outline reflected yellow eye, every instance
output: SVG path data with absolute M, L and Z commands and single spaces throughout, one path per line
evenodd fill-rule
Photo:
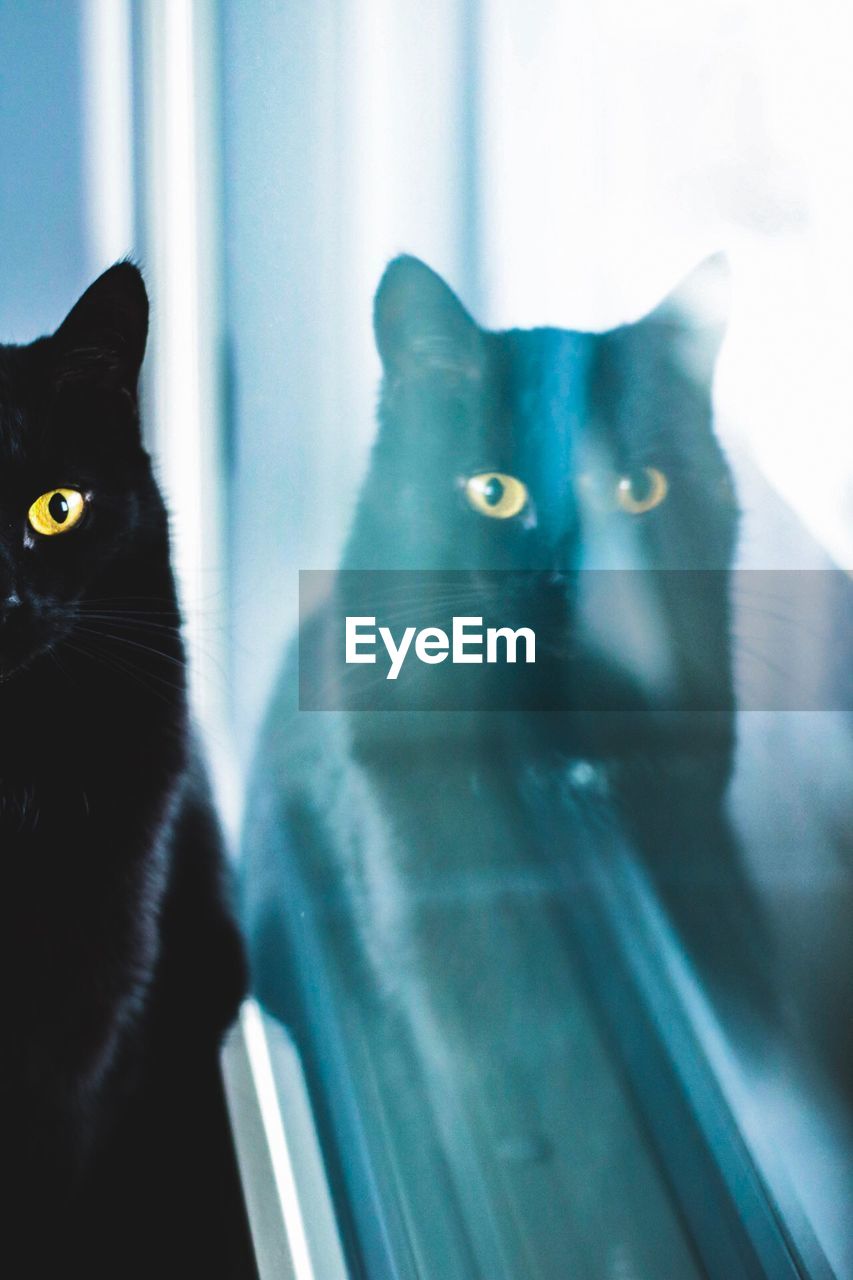
M 78 524 L 84 514 L 85 500 L 82 494 L 75 489 L 59 488 L 44 493 L 33 503 L 28 512 L 28 520 L 34 531 L 44 536 L 51 536 L 67 532 Z
M 465 485 L 465 494 L 470 505 L 478 512 L 492 518 L 507 519 L 518 515 L 526 505 L 528 496 L 527 487 L 519 480 L 511 475 L 495 472 L 486 472 L 470 477 Z
M 619 508 L 630 515 L 641 515 L 659 506 L 666 498 L 668 491 L 668 482 L 666 476 L 655 467 L 646 467 L 641 470 L 619 479 L 616 489 L 616 498 Z

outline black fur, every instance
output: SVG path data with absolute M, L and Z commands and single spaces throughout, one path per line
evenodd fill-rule
M 53 1274 L 58 1253 L 66 1273 L 176 1275 L 194 1274 L 177 1260 L 210 1256 L 208 1275 L 228 1274 L 219 1227 L 233 1186 L 217 1070 L 217 1048 L 245 988 L 241 945 L 227 902 L 220 838 L 190 730 L 181 621 L 170 563 L 168 519 L 140 433 L 136 385 L 149 323 L 146 291 L 137 267 L 124 261 L 95 281 L 54 335 L 25 346 L 0 347 L 0 847 L 3 872 L 0 930 L 3 1037 L 0 1059 L 4 1173 L 0 1246 L 23 1244 L 33 1275 Z M 38 495 L 60 485 L 81 491 L 88 501 L 81 524 L 58 536 L 42 537 L 28 525 L 27 511 Z M 202 1206 L 210 1236 L 165 1245 L 164 1227 L 177 1197 L 182 1205 L 182 1232 L 197 1233 Z

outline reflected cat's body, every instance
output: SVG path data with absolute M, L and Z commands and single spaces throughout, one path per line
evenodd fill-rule
M 606 865 L 612 849 L 634 846 L 677 924 L 690 934 L 695 960 L 734 1009 L 761 980 L 759 928 L 720 804 L 730 769 L 734 734 L 728 582 L 738 523 L 732 481 L 712 428 L 710 381 L 721 330 L 694 322 L 676 297 L 636 324 L 601 335 L 545 330 L 494 334 L 480 329 L 441 280 L 418 261 L 402 258 L 389 267 L 376 297 L 375 325 L 384 371 L 378 436 L 342 562 L 338 588 L 350 614 L 362 613 L 359 570 L 469 571 L 464 597 L 449 591 L 429 619 L 448 631 L 453 615 L 481 615 L 496 574 L 507 573 L 500 620 L 508 626 L 534 625 L 546 692 L 548 653 L 561 655 L 561 680 L 592 671 L 603 694 L 620 690 L 624 714 L 607 716 L 589 699 L 581 716 L 559 711 L 429 710 L 300 712 L 297 652 L 290 652 L 261 736 L 247 809 L 245 902 L 259 991 L 268 1007 L 296 1028 L 333 1167 L 357 1205 L 371 1179 L 390 1180 L 406 1221 L 391 1249 L 433 1260 L 410 1274 L 511 1276 L 548 1276 L 609 1274 L 614 1248 L 635 1274 L 692 1276 L 691 1246 L 660 1181 L 577 972 L 576 924 L 585 902 L 590 850 Z M 643 675 L 663 658 L 673 687 L 713 685 L 713 711 L 684 718 L 653 702 Z M 637 601 L 591 625 L 583 600 L 583 574 L 631 571 Z M 696 570 L 698 589 L 666 596 L 658 570 Z M 322 645 L 329 621 L 322 608 L 300 628 L 300 651 Z M 744 904 L 743 918 L 728 931 L 712 904 L 733 895 Z M 607 1232 L 579 1227 L 605 1199 L 611 1207 Z M 683 869 L 686 862 L 708 888 L 701 907 Z M 352 1229 L 362 1251 L 372 1249 L 358 1206 Z M 440 708 L 446 665 L 426 674 Z M 413 598 L 401 589 L 394 616 L 404 626 Z M 362 1138 L 370 1154 L 360 1167 L 354 1153 Z

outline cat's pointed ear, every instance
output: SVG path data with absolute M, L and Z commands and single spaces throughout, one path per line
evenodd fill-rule
M 482 332 L 457 297 L 439 275 L 417 258 L 405 255 L 394 259 L 385 270 L 376 294 L 374 306 L 374 329 L 378 351 L 387 375 L 403 377 L 430 370 L 465 377 L 479 377 L 482 355 Z
M 57 378 L 60 383 L 80 382 L 115 387 L 136 396 L 138 378 L 147 339 L 149 307 L 146 289 L 139 269 L 129 261 L 121 261 L 105 271 L 86 291 L 75 305 L 54 335 L 53 342 L 57 355 Z
M 703 260 L 672 290 L 646 319 L 645 323 L 654 323 L 668 326 L 676 341 L 679 353 L 690 372 L 702 380 L 710 381 L 728 324 L 731 294 L 731 272 L 728 259 L 724 253 L 718 252 Z

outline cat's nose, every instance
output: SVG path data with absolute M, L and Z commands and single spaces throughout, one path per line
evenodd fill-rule
M 30 646 L 30 636 L 31 624 L 25 604 L 17 592 L 8 590 L 5 594 L 0 594 L 0 676 L 9 667 L 15 667 L 26 654 Z
M 22 615 L 22 600 L 16 591 L 10 591 L 4 597 L 0 597 L 0 630 L 5 631 L 13 629 Z

